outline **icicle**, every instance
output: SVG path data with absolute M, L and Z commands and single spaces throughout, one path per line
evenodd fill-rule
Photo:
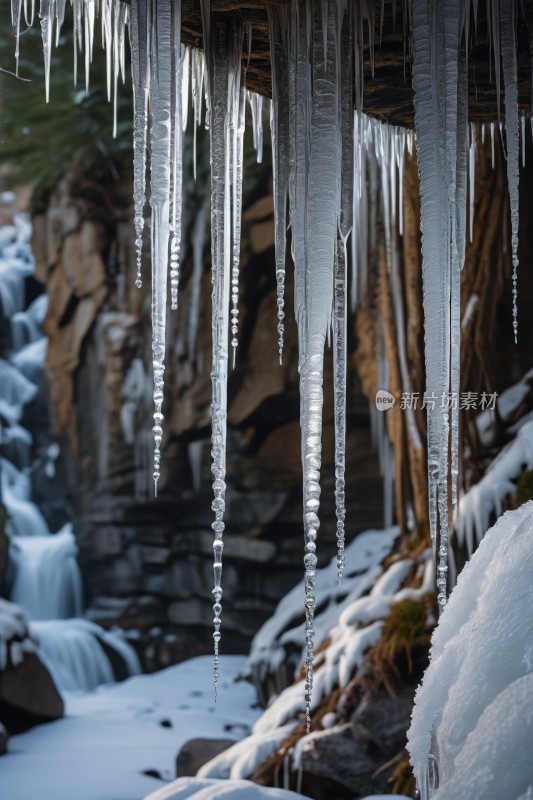
M 166 345 L 166 315 L 170 204 L 171 174 L 170 164 L 171 146 L 171 79 L 173 66 L 171 32 L 173 0 L 158 0 L 153 9 L 151 47 L 151 95 L 152 117 L 151 142 L 151 193 L 150 202 L 152 210 L 152 339 L 154 391 L 153 396 L 155 409 L 153 433 L 155 446 L 153 479 L 155 494 L 160 476 L 160 468 L 163 414 L 162 407 L 164 396 L 164 365 Z
M 50 75 L 51 55 L 51 51 L 53 36 L 53 0 L 41 0 L 40 5 L 39 13 L 42 35 L 43 50 L 44 54 L 45 78 L 45 98 L 47 104 L 49 101 Z
M 426 395 L 428 438 L 428 487 L 430 506 L 430 527 L 432 538 L 436 542 L 438 520 L 440 533 L 437 551 L 437 577 L 438 599 L 441 608 L 446 604 L 448 533 L 448 456 L 449 414 L 447 404 L 450 386 L 450 350 L 457 345 L 457 332 L 451 330 L 451 288 L 458 263 L 458 243 L 462 241 L 462 232 L 458 236 L 457 193 L 458 148 L 458 110 L 459 48 L 464 20 L 463 0 L 452 0 L 444 4 L 422 0 L 411 0 L 411 29 L 413 37 L 413 83 L 418 156 L 421 184 L 421 215 L 426 358 Z M 457 328 L 458 314 L 454 313 L 454 324 Z M 432 324 L 435 319 L 441 320 L 439 325 Z M 454 303 L 459 302 L 454 292 Z
M 188 332 L 190 355 L 191 362 L 193 362 L 195 357 L 199 317 L 201 286 L 203 271 L 203 257 L 205 241 L 207 212 L 209 207 L 207 202 L 204 202 L 197 213 L 192 232 L 193 270 L 191 281 L 191 289 Z
M 256 151 L 257 163 L 262 163 L 263 143 L 263 96 L 253 92 L 247 92 L 248 99 L 251 111 L 252 117 L 253 146 Z
M 318 517 L 320 489 L 323 360 L 325 339 L 329 327 L 333 300 L 335 244 L 340 196 L 340 159 L 341 153 L 338 87 L 340 63 L 336 51 L 338 4 L 332 0 L 328 4 L 328 55 L 325 63 L 319 3 L 314 10 L 303 0 L 293 10 L 294 32 L 291 38 L 291 101 L 290 105 L 291 147 L 290 205 L 293 252 L 296 274 L 295 307 L 299 338 L 299 357 L 304 495 L 306 650 L 305 684 L 307 726 L 309 730 L 313 681 L 316 542 L 319 525 Z
M 11 17 L 12 25 L 15 31 L 15 61 L 16 65 L 15 69 L 15 73 L 18 78 L 19 74 L 20 41 L 21 4 L 21 0 L 12 0 L 11 9 Z
M 269 24 L 272 84 L 272 105 L 271 128 L 273 179 L 277 300 L 277 324 L 279 359 L 282 365 L 284 337 L 284 294 L 286 251 L 287 208 L 289 159 L 289 78 L 287 40 L 289 26 L 286 8 L 269 8 Z
M 522 168 L 525 169 L 526 163 L 526 116 L 524 112 L 522 112 L 521 117 L 521 141 L 522 163 Z
M 511 215 L 512 262 L 513 327 L 516 344 L 518 331 L 517 310 L 517 272 L 519 261 L 518 257 L 519 209 L 519 123 L 517 84 L 516 33 L 516 24 L 518 7 L 516 0 L 507 0 L 500 5 L 501 41 L 501 51 L 505 93 L 506 138 L 507 152 L 507 177 Z
M 337 48 L 338 57 L 344 68 L 338 71 L 341 137 L 341 149 L 340 203 L 335 261 L 333 326 L 335 439 L 335 479 L 337 559 L 338 580 L 341 585 L 345 561 L 345 451 L 346 429 L 346 330 L 347 326 L 346 303 L 347 281 L 347 240 L 353 226 L 353 173 L 354 133 L 352 51 L 352 16 L 351 7 L 345 14 L 344 19 L 337 22 L 338 35 Z
M 460 299 L 461 273 L 465 257 L 467 153 L 468 121 L 468 91 L 467 58 L 463 51 L 459 56 L 458 73 L 457 117 L 457 157 L 455 210 L 456 208 L 455 233 L 456 246 L 452 250 L 451 273 L 451 361 L 450 372 L 451 408 L 450 412 L 451 422 L 450 446 L 451 454 L 451 503 L 453 512 L 457 504 L 457 489 L 459 469 L 459 408 L 460 386 L 460 356 L 461 336 Z M 472 197 L 475 189 L 475 173 L 471 178 Z
M 197 129 L 201 123 L 204 76 L 205 61 L 204 54 L 198 50 L 192 50 L 192 57 L 191 81 L 194 117 L 193 132 L 193 172 L 194 180 L 196 180 L 197 168 Z
M 239 98 L 240 72 L 243 32 L 241 27 L 217 25 L 211 28 L 208 6 L 203 9 L 204 41 L 210 41 L 207 53 L 211 148 L 211 232 L 212 254 L 212 400 L 211 405 L 212 427 L 212 468 L 214 500 L 211 506 L 216 515 L 212 526 L 215 535 L 213 547 L 214 557 L 214 606 L 214 677 L 215 699 L 218 693 L 219 673 L 219 648 L 221 637 L 222 588 L 221 583 L 225 501 L 228 348 L 231 252 L 230 242 L 232 229 L 231 218 L 231 122 L 234 117 L 235 97 Z
M 95 0 L 86 0 L 85 4 L 84 29 L 85 70 L 85 81 L 86 91 L 89 90 L 90 67 L 92 59 L 94 36 L 95 6 Z M 60 26 L 58 24 L 58 31 Z
M 473 229 L 475 202 L 475 171 L 476 149 L 476 128 L 474 123 L 470 123 L 470 135 L 469 158 L 469 239 L 471 243 L 473 240 Z
M 131 5 L 130 30 L 131 34 L 131 51 L 134 115 L 134 220 L 136 236 L 135 242 L 137 256 L 136 285 L 139 289 L 142 285 L 142 274 L 141 270 L 144 220 L 144 210 L 146 185 L 147 114 L 148 116 L 150 32 L 149 11 L 151 5 L 143 0 L 132 0 Z
M 238 330 L 238 318 L 239 314 L 238 301 L 241 230 L 242 202 L 243 158 L 243 146 L 245 123 L 245 98 L 244 89 L 235 83 L 234 89 L 232 123 L 232 154 L 233 158 L 232 171 L 233 194 L 232 225 L 233 240 L 232 244 L 231 313 L 231 342 L 233 358 L 233 368 L 235 368 Z
M 181 30 L 181 5 L 178 1 L 173 7 L 172 22 L 173 26 L 172 59 L 172 115 L 171 124 L 172 158 L 171 166 L 172 170 L 171 234 L 170 259 L 170 276 L 171 306 L 172 310 L 177 310 L 178 304 L 179 264 L 181 240 L 182 188 L 183 174 L 183 146 L 182 77 Z

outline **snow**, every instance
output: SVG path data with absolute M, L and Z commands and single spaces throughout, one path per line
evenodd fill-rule
M 315 587 L 317 606 L 322 609 L 315 619 L 316 643 L 319 647 L 329 634 L 340 613 L 366 591 L 370 590 L 376 577 L 381 574 L 380 563 L 390 552 L 399 532 L 399 528 L 394 527 L 383 531 L 367 531 L 358 535 L 346 548 L 345 575 L 341 591 L 336 584 L 337 562 L 334 558 L 327 567 L 317 570 Z M 305 641 L 304 632 L 298 624 L 302 614 L 301 602 L 304 586 L 302 581 L 280 601 L 272 617 L 266 621 L 254 638 L 247 663 L 247 674 L 253 674 L 255 682 L 261 682 L 270 670 L 276 671 L 278 666 L 285 658 L 285 644 L 298 644 L 303 658 Z
M 5 669 L 9 658 L 14 665 L 14 652 L 20 647 L 19 655 L 22 656 L 26 652 L 34 652 L 36 649 L 36 644 L 31 634 L 27 616 L 24 610 L 15 604 L 0 597 L 0 671 Z M 19 656 L 19 664 L 21 659 Z
M 221 797 L 230 800 L 293 800 L 306 797 L 300 794 L 283 789 L 263 787 L 248 781 L 240 780 L 223 781 L 194 778 L 181 778 L 166 787 L 151 794 L 145 800 L 216 800 Z
M 214 705 L 211 683 L 212 657 L 200 657 L 152 675 L 138 676 L 118 684 L 103 687 L 92 693 L 65 693 L 66 718 L 10 738 L 8 754 L 0 759 L 0 781 L 2 800 L 33 800 L 38 786 L 40 800 L 72 800 L 73 792 L 78 800 L 139 800 L 175 776 L 175 755 L 191 737 L 240 738 L 250 729 L 259 712 L 254 709 L 255 691 L 249 683 L 235 680 L 245 664 L 242 656 L 223 656 L 220 663 L 221 690 L 218 702 Z M 161 774 L 161 780 L 145 775 L 149 769 Z
M 533 469 L 533 420 L 529 420 L 519 428 L 514 439 L 502 450 L 491 464 L 482 479 L 476 484 L 460 499 L 455 527 L 458 542 L 465 545 L 469 555 L 474 551 L 476 544 L 481 541 L 489 526 L 492 514 L 499 516 L 502 512 L 505 498 L 516 491 L 515 481 L 520 475 L 523 469 Z
M 408 747 L 423 800 L 501 800 L 516 800 L 533 787 L 533 765 L 528 753 L 533 731 L 533 591 L 531 580 L 533 565 L 533 501 L 514 511 L 507 512 L 487 534 L 461 574 L 433 637 L 430 665 L 418 690 L 408 738 Z M 430 782 L 430 761 L 436 762 L 439 779 L 439 789 L 433 792 Z

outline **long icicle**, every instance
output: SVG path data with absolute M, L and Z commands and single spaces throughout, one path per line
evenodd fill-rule
M 171 144 L 171 75 L 173 66 L 172 51 L 172 0 L 158 0 L 152 4 L 151 93 L 152 117 L 151 142 L 151 194 L 150 201 L 152 213 L 152 338 L 154 421 L 153 433 L 154 441 L 154 466 L 153 471 L 154 489 L 156 496 L 160 474 L 164 387 L 164 367 L 166 343 L 166 319 L 171 176 L 170 164 Z
M 336 532 L 337 546 L 337 566 L 339 586 L 342 581 L 345 562 L 345 458 L 346 436 L 346 340 L 347 318 L 347 240 L 353 227 L 354 113 L 352 54 L 352 40 L 353 28 L 352 9 L 351 4 L 343 15 L 342 26 L 338 24 L 337 56 L 343 68 L 337 70 L 340 79 L 339 92 L 342 155 L 340 204 L 336 247 L 333 322 L 335 448 L 334 466 L 335 470 Z
M 231 178 L 231 122 L 235 97 L 240 97 L 236 87 L 240 85 L 240 63 L 243 36 L 242 27 L 233 25 L 213 24 L 207 13 L 204 19 L 204 34 L 209 42 L 207 60 L 210 118 L 211 162 L 211 232 L 212 254 L 212 394 L 211 408 L 212 424 L 212 471 L 214 497 L 212 505 L 216 520 L 212 523 L 214 534 L 213 551 L 214 555 L 213 570 L 214 574 L 213 605 L 214 621 L 214 691 L 217 698 L 219 679 L 219 651 L 221 636 L 222 589 L 221 585 L 225 498 L 227 415 L 228 342 L 231 257 L 231 209 L 232 201 Z
M 241 237 L 243 162 L 243 151 L 245 120 L 245 91 L 236 81 L 233 89 L 234 93 L 231 124 L 232 128 L 232 184 L 233 188 L 232 205 L 232 266 L 231 289 L 231 329 L 232 365 L 235 369 L 237 346 L 238 348 L 238 315 L 240 251 Z
M 292 17 L 296 22 L 291 46 L 294 75 L 291 90 L 291 147 L 295 155 L 291 162 L 291 223 L 296 276 L 295 308 L 299 339 L 300 398 L 301 412 L 305 556 L 305 660 L 306 721 L 309 731 L 313 684 L 316 545 L 319 525 L 321 449 L 324 347 L 327 332 L 330 327 L 333 302 L 335 246 L 340 198 L 340 120 L 338 90 L 337 25 L 341 17 L 335 0 L 328 2 L 327 34 L 328 38 L 327 57 L 324 61 L 324 49 L 321 5 L 318 1 L 294 0 Z
M 421 187 L 421 214 L 423 273 L 423 299 L 425 320 L 426 396 L 428 435 L 428 485 L 430 505 L 430 531 L 436 548 L 438 601 L 441 608 L 446 604 L 448 536 L 448 491 L 449 469 L 448 461 L 450 416 L 447 403 L 450 387 L 451 349 L 458 346 L 457 336 L 452 330 L 451 308 L 452 272 L 457 282 L 458 258 L 458 241 L 462 249 L 463 231 L 458 235 L 457 226 L 464 223 L 457 216 L 457 179 L 458 159 L 458 111 L 459 51 L 465 16 L 464 0 L 452 0 L 446 4 L 433 0 L 411 0 L 411 26 L 414 50 L 413 77 L 415 120 Z M 452 302 L 459 303 L 458 287 L 456 282 Z M 459 325 L 459 313 L 454 310 L 453 325 Z M 432 324 L 435 319 L 441 320 L 439 325 Z M 437 544 L 437 521 L 440 537 Z
M 505 95 L 505 116 L 507 163 L 507 179 L 510 203 L 511 221 L 512 269 L 513 329 L 516 344 L 518 336 L 518 313 L 517 308 L 518 292 L 517 285 L 519 230 L 519 120 L 517 82 L 516 38 L 516 27 L 518 8 L 517 0 L 503 0 L 500 4 L 501 46 L 501 56 L 503 71 Z
M 284 340 L 284 304 L 286 257 L 287 211 L 289 164 L 289 90 L 288 39 L 289 25 L 287 8 L 268 8 L 269 22 L 272 84 L 272 109 L 271 128 L 274 206 L 275 245 L 277 296 L 277 325 L 279 360 L 282 365 Z
M 142 285 L 142 254 L 144 219 L 144 210 L 146 190 L 146 164 L 149 82 L 150 24 L 149 20 L 150 4 L 143 0 L 132 0 L 130 16 L 131 52 L 134 116 L 134 221 L 136 236 L 135 244 L 137 262 L 135 283 L 139 289 Z
M 181 237 L 182 190 L 183 174 L 183 137 L 182 114 L 182 64 L 181 41 L 181 1 L 173 3 L 172 12 L 173 37 L 172 48 L 172 116 L 171 125 L 172 157 L 171 155 L 172 175 L 171 230 L 170 261 L 170 276 L 171 306 L 172 310 L 177 310 L 178 304 L 179 269 Z

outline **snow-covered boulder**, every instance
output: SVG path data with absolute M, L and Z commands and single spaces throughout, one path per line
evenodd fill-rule
M 224 780 L 193 778 L 181 778 L 145 797 L 145 800 L 218 800 L 222 798 L 226 800 L 303 800 L 309 800 L 305 796 L 288 790 L 264 787 L 245 780 Z
M 263 787 L 245 780 L 213 780 L 194 778 L 181 778 L 149 795 L 145 800 L 218 800 L 222 797 L 226 800 L 308 800 L 308 796 L 284 789 Z M 373 795 L 361 800 L 408 800 L 404 795 Z
M 36 654 L 36 644 L 30 633 L 26 616 L 23 610 L 18 606 L 0 598 L 0 720 L 10 733 L 23 730 L 36 723 L 61 718 L 64 710 L 62 699 L 48 671 Z
M 460 576 L 433 636 L 430 663 L 417 694 L 407 745 L 423 800 L 524 800 L 533 796 L 533 760 L 530 755 L 533 736 L 533 528 L 533 501 L 507 513 L 490 529 Z

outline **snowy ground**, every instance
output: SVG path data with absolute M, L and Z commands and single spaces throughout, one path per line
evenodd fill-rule
M 3 800 L 68 800 L 139 800 L 174 778 L 176 756 L 184 742 L 196 737 L 240 739 L 249 732 L 261 710 L 253 708 L 256 698 L 254 687 L 243 681 L 233 683 L 234 678 L 244 669 L 245 659 L 239 656 L 228 656 L 221 659 L 221 690 L 215 707 L 212 688 L 212 657 L 203 657 L 188 661 L 154 675 L 137 677 L 87 694 L 66 694 L 66 718 L 37 728 L 9 740 L 9 754 L 0 759 L 0 796 Z M 145 775 L 145 771 L 157 771 L 163 780 Z

